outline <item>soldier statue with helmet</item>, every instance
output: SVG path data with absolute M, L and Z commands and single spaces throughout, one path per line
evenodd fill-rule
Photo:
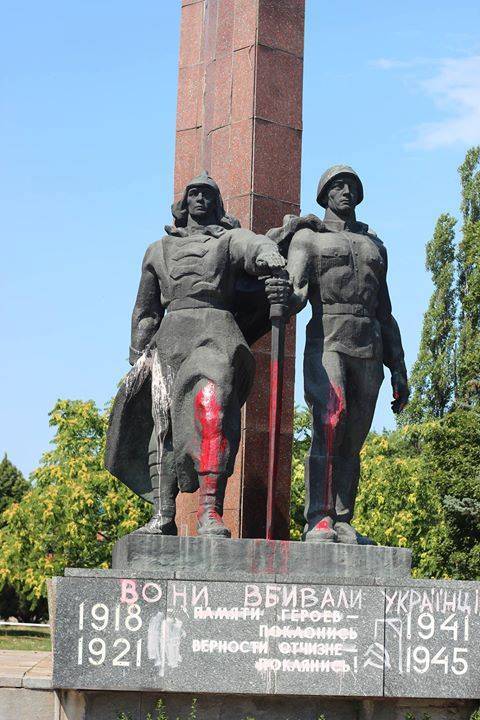
M 393 315 L 387 284 L 387 252 L 383 243 L 367 225 L 356 220 L 355 208 L 363 200 L 363 185 L 357 173 L 348 166 L 338 165 L 326 170 L 319 182 L 316 201 L 326 210 L 323 221 L 314 215 L 302 217 L 286 216 L 283 227 L 268 232 L 280 243 L 289 244 L 287 268 L 291 281 L 271 277 L 267 282 L 267 294 L 272 296 L 294 284 L 289 306 L 292 313 L 300 312 L 310 300 L 313 315 L 307 326 L 304 359 L 304 380 L 305 398 L 312 414 L 311 446 L 305 459 L 306 498 L 304 539 L 308 541 L 358 543 L 366 543 L 351 524 L 360 473 L 360 451 L 371 426 L 378 394 L 384 376 L 383 365 L 390 369 L 393 394 L 392 411 L 398 414 L 408 401 L 409 389 L 399 328 Z

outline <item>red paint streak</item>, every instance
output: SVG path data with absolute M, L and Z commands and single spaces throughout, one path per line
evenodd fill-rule
M 218 477 L 206 475 L 202 479 L 202 489 L 200 493 L 200 501 L 197 516 L 199 519 L 205 511 L 207 506 L 205 501 L 207 497 L 217 497 L 218 489 Z M 222 520 L 214 505 L 211 505 L 208 510 L 208 516 L 220 523 Z
M 275 540 L 268 539 L 267 541 L 267 565 L 265 569 L 266 573 L 275 573 L 275 553 L 276 549 Z
M 266 573 L 285 573 L 288 571 L 289 559 L 289 541 L 283 540 L 279 541 L 275 540 L 267 539 L 266 547 L 264 539 L 255 539 L 251 567 L 251 573 L 256 574 L 261 572 Z
M 206 385 L 197 394 L 194 401 L 195 419 L 200 423 L 201 429 L 201 443 L 199 463 L 199 473 L 217 473 L 227 447 L 227 441 L 223 433 L 222 426 L 222 410 L 217 400 L 215 385 L 209 380 Z
M 218 471 L 227 448 L 227 440 L 223 433 L 222 424 L 223 415 L 221 406 L 218 402 L 214 382 L 209 381 L 197 394 L 194 401 L 195 418 L 200 424 L 201 441 L 199 463 L 199 473 L 205 475 L 202 479 L 202 489 L 200 495 L 200 504 L 197 515 L 200 516 L 205 510 L 207 496 L 217 498 L 218 488 Z M 208 516 L 221 523 L 221 518 L 213 504 L 209 508 Z
M 270 392 L 269 415 L 269 448 L 267 490 L 267 508 L 266 537 L 268 540 L 273 539 L 274 531 L 274 514 L 275 492 L 275 484 L 278 472 L 278 440 L 280 433 L 282 402 L 282 393 L 281 370 L 278 360 L 272 359 L 270 365 Z
M 320 530 L 330 530 L 331 528 L 330 518 L 325 518 L 316 523 L 315 527 Z
M 330 383 L 329 396 L 326 409 L 326 416 L 323 425 L 324 429 L 326 450 L 325 488 L 324 495 L 324 508 L 333 511 L 333 491 L 332 487 L 333 481 L 333 459 L 335 435 L 343 412 L 345 408 L 345 404 L 341 387 Z
M 281 540 L 280 543 L 281 560 L 281 564 L 278 572 L 285 573 L 288 571 L 289 561 L 289 547 L 290 549 L 289 541 L 285 540 Z

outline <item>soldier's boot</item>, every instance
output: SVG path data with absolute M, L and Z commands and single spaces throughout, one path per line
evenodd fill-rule
M 199 507 L 197 513 L 197 529 L 198 535 L 204 536 L 231 537 L 230 530 L 223 524 L 223 505 L 227 481 L 227 477 L 210 474 L 208 475 L 199 475 L 199 485 L 200 489 L 199 498 Z
M 157 446 L 155 441 L 151 441 L 149 449 L 149 463 L 153 500 L 153 514 L 149 521 L 135 532 L 139 533 L 167 535 L 177 535 L 178 533 L 175 517 L 176 509 L 175 500 L 178 493 L 178 487 L 173 464 L 173 450 L 170 439 L 167 438 L 164 444 L 162 455 L 161 466 L 158 462 Z
M 158 498 L 154 498 L 154 508 L 152 516 L 148 522 L 142 527 L 135 531 L 138 533 L 148 533 L 164 535 L 178 535 L 178 530 L 175 521 L 175 507 L 171 508 L 165 507 Z
M 333 496 L 333 457 L 321 454 L 310 449 L 305 460 L 305 518 L 306 522 L 302 538 L 306 542 L 335 542 L 337 538 L 333 518 L 335 514 Z
M 360 461 L 358 456 L 342 457 L 337 458 L 336 467 L 336 519 L 334 524 L 334 528 L 337 534 L 337 542 L 344 544 L 374 545 L 376 543 L 366 536 L 360 534 L 352 524 L 356 496 L 360 471 Z
M 310 522 L 305 527 L 302 539 L 307 542 L 335 542 L 337 538 L 337 534 L 334 528 L 334 521 L 329 515 L 321 518 L 315 523 Z
M 336 520 L 334 526 L 337 536 L 337 542 L 345 544 L 374 545 L 378 544 L 367 536 L 358 532 L 350 522 Z

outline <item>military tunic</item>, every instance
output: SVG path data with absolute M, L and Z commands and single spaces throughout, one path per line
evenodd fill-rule
M 327 515 L 337 520 L 350 522 L 353 514 L 360 468 L 359 453 L 371 425 L 379 389 L 383 379 L 383 364 L 393 371 L 405 373 L 404 357 L 398 326 L 393 316 L 386 280 L 387 268 L 387 254 L 384 245 L 365 224 L 354 221 L 347 226 L 341 221 L 324 220 L 325 233 L 303 228 L 295 234 L 290 245 L 287 268 L 293 284 L 292 309 L 297 312 L 310 301 L 313 315 L 307 326 L 304 365 L 305 398 L 313 416 L 312 442 L 305 461 L 307 529 L 313 527 L 318 520 Z

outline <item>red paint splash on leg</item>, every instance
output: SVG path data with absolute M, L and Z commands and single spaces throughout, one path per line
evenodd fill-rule
M 195 419 L 199 422 L 201 429 L 201 442 L 199 462 L 199 473 L 217 473 L 226 450 L 227 442 L 222 429 L 222 419 L 223 415 L 221 407 L 218 402 L 214 382 L 208 381 L 206 385 L 197 393 L 194 403 Z
M 218 472 L 223 463 L 224 456 L 227 446 L 227 440 L 223 433 L 222 424 L 223 413 L 217 398 L 214 382 L 208 381 L 206 385 L 197 393 L 194 403 L 195 418 L 200 425 L 200 433 L 201 437 L 199 463 L 199 472 L 202 476 L 200 492 L 200 502 L 197 516 L 200 517 L 208 507 L 208 515 L 221 523 L 221 517 L 217 511 L 212 498 L 217 501 L 219 490 L 218 485 L 219 481 Z
M 325 478 L 324 505 L 325 510 L 333 513 L 333 461 L 335 436 L 345 405 L 341 387 L 330 383 L 329 394 L 323 426 L 325 437 L 325 453 L 326 457 Z M 317 527 L 324 529 L 319 525 L 326 520 L 321 520 Z

